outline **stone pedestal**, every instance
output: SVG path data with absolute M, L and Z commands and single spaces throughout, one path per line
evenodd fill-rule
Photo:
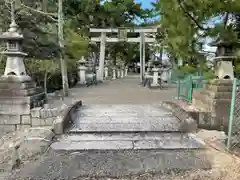
M 105 67 L 104 70 L 104 78 L 107 79 L 109 75 L 108 74 L 108 67 Z
M 230 110 L 232 91 L 233 82 L 232 80 L 218 79 L 214 79 L 216 80 L 211 80 L 206 86 L 204 89 L 198 92 L 194 91 L 193 98 L 193 106 L 200 110 L 202 112 L 200 117 L 199 115 L 198 119 L 198 123 L 200 127 L 205 128 L 220 130 L 223 130 L 221 129 L 227 130 L 230 112 Z
M 10 75 L 7 77 L 1 77 L 0 80 L 0 127 L 1 135 L 14 131 L 18 128 L 22 126 L 31 126 L 31 119 L 30 112 L 32 108 L 42 106 L 45 102 L 45 94 L 42 88 L 38 88 L 33 81 L 19 81 L 19 78 Z
M 121 74 L 120 68 L 118 68 L 117 71 L 117 78 L 120 78 Z
M 236 57 L 230 56 L 218 56 L 220 57 L 215 57 L 216 64 L 215 69 L 215 75 L 220 79 L 234 79 L 234 76 L 232 60 Z
M 115 80 L 116 78 L 116 68 L 114 66 L 112 69 L 112 79 Z
M 128 67 L 125 67 L 125 73 L 124 71 L 126 77 L 128 74 Z
M 120 77 L 123 78 L 124 78 L 124 69 L 122 67 L 120 70 Z
M 100 68 L 98 67 L 96 67 L 96 78 L 98 82 L 102 82 L 102 78 L 100 72 Z
M 152 69 L 153 73 L 153 81 L 151 85 L 152 87 L 156 87 L 160 86 L 158 82 L 158 80 L 159 68 L 154 68 Z
M 87 67 L 83 65 L 80 65 L 78 69 L 79 80 L 78 84 L 83 85 L 87 84 L 86 83 L 86 73 Z

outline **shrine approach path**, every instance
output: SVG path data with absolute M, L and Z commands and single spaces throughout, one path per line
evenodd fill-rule
M 171 100 L 176 96 L 176 88 L 166 88 L 162 90 L 158 89 L 151 89 L 140 86 L 140 79 L 139 75 L 130 75 L 122 79 L 112 80 L 106 81 L 103 83 L 85 88 L 75 88 L 71 89 L 72 96 L 76 97 L 77 99 L 82 100 L 83 104 L 87 105 L 92 104 L 157 104 L 162 101 L 166 101 Z

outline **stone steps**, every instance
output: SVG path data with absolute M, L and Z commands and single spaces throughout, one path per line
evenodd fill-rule
M 214 92 L 232 92 L 232 86 L 220 86 L 209 84 L 207 84 L 206 89 L 207 89 Z
M 224 99 L 231 99 L 232 93 L 233 92 L 216 92 L 218 93 L 208 90 L 204 90 L 206 91 L 201 91 L 201 94 L 209 96 L 211 99 L 221 99 L 219 98 Z
M 73 122 L 72 127 L 64 134 L 58 137 L 58 141 L 53 143 L 51 147 L 54 152 L 61 153 L 68 153 L 73 154 L 74 166 L 79 167 L 79 176 L 123 176 L 148 172 L 156 172 L 177 169 L 181 170 L 205 168 L 210 168 L 210 163 L 207 156 L 204 155 L 205 147 L 205 143 L 192 134 L 186 132 L 181 127 L 181 121 L 177 118 L 169 111 L 158 105 L 92 105 L 90 106 L 84 106 L 79 109 L 77 118 Z
M 171 132 L 181 131 L 181 124 L 179 120 L 175 117 L 171 116 L 153 117 L 138 117 L 134 116 L 126 117 L 122 116 L 122 117 L 84 117 L 77 120 L 70 129 L 69 132 L 71 133 L 92 132 L 136 132 L 140 131 L 144 132 L 149 131 L 164 131 L 168 132 L 173 131 Z

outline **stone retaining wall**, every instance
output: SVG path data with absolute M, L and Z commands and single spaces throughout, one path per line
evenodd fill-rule
M 49 108 L 40 107 L 34 108 L 30 110 L 30 114 L 20 115 L 18 115 L 0 114 L 0 137 L 1 137 L 6 134 L 12 132 L 26 128 L 35 127 L 50 127 L 50 129 L 54 129 L 54 122 L 58 119 L 66 119 L 66 121 L 65 122 L 68 122 L 69 120 L 75 118 L 73 117 L 69 117 L 69 114 L 72 114 L 72 110 L 73 112 L 80 103 L 81 105 L 81 101 L 77 101 L 67 105 L 59 103 L 59 107 L 53 107 L 55 108 L 47 107 Z M 66 125 L 63 126 L 67 126 L 67 123 L 64 124 Z

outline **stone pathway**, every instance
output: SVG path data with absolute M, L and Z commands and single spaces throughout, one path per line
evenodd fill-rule
M 112 81 L 105 81 L 105 82 L 95 86 L 91 86 L 87 88 L 73 88 L 71 91 L 72 95 L 77 98 L 82 100 L 84 104 L 88 104 L 86 105 L 93 104 L 150 104 L 157 103 L 161 102 L 159 101 L 172 100 L 176 95 L 177 88 L 165 88 L 164 90 L 156 89 L 149 89 L 141 86 L 139 83 L 140 82 L 139 75 L 131 75 L 123 79 L 119 79 Z

